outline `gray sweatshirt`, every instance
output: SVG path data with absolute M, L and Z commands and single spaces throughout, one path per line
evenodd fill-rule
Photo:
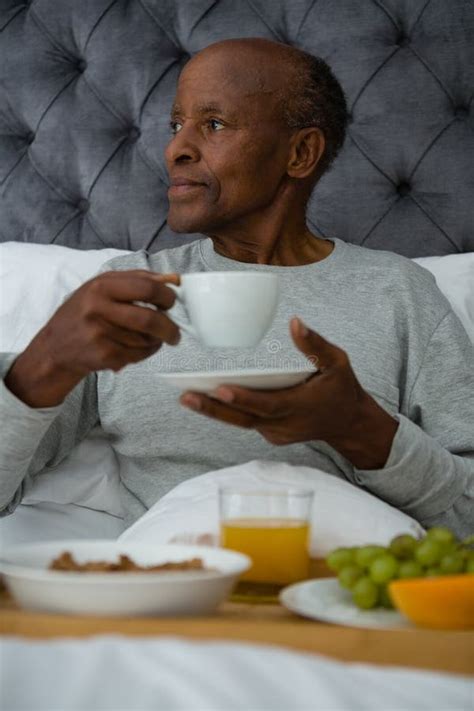
M 115 373 L 107 370 L 88 375 L 57 408 L 33 409 L 18 399 L 0 382 L 0 506 L 4 514 L 13 512 L 34 477 L 57 466 L 98 422 L 107 433 L 119 461 L 123 506 L 126 523 L 131 524 L 171 488 L 187 479 L 209 471 L 255 459 L 266 459 L 316 467 L 365 489 L 417 519 L 423 526 L 448 525 L 460 535 L 474 532 L 474 350 L 463 327 L 438 288 L 431 274 L 411 261 L 391 253 L 366 249 L 334 239 L 335 250 L 321 262 L 297 267 L 280 267 L 240 263 L 215 253 L 211 239 L 206 239 L 150 255 L 142 251 L 108 261 L 101 270 L 145 269 L 163 273 L 240 270 L 273 271 L 280 276 L 281 297 L 277 315 L 268 334 L 255 350 L 214 352 L 205 348 L 184 331 L 178 347 L 165 346 L 150 358 Z M 360 383 L 400 423 L 386 465 L 380 470 L 359 470 L 322 440 L 282 446 L 271 445 L 256 432 L 216 422 L 179 405 L 177 389 L 160 379 L 160 372 L 239 368 L 290 367 L 307 363 L 289 336 L 289 319 L 296 314 L 310 327 L 346 351 Z M 0 376 L 5 376 L 17 354 L 0 355 Z M 177 303 L 171 313 L 185 321 L 181 305 Z

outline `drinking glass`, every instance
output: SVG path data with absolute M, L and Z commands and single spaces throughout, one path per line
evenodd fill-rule
M 219 491 L 220 533 L 221 546 L 244 553 L 252 559 L 253 564 L 250 570 L 242 575 L 234 592 L 233 599 L 243 598 L 258 601 L 275 600 L 283 587 L 308 578 L 310 574 L 309 540 L 310 532 L 310 518 L 313 496 L 313 490 L 297 488 L 263 490 L 259 489 L 242 490 L 237 488 L 221 487 Z

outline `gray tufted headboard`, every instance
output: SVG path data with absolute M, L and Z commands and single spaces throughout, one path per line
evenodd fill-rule
M 333 168 L 316 188 L 308 213 L 309 223 L 316 232 L 377 249 L 389 249 L 410 257 L 474 251 L 474 2 L 470 0 L 0 0 L 0 241 L 10 240 L 60 244 L 81 249 L 108 247 L 155 250 L 189 240 L 189 236 L 176 235 L 167 228 L 166 172 L 162 153 L 169 137 L 168 114 L 180 68 L 189 56 L 211 43 L 225 38 L 259 36 L 286 42 L 323 57 L 331 66 L 345 89 L 352 118 L 344 148 Z

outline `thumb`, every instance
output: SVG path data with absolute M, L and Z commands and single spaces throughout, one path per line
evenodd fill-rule
M 307 327 L 299 318 L 295 317 L 290 321 L 290 329 L 293 340 L 298 349 L 308 358 L 312 364 L 320 370 L 324 370 L 340 361 L 344 351 L 337 346 L 326 340 L 319 334 Z
M 169 283 L 174 284 L 178 286 L 180 285 L 180 275 L 176 273 L 167 273 L 169 274 L 162 273 L 150 272 L 150 273 L 154 280 L 163 283 Z

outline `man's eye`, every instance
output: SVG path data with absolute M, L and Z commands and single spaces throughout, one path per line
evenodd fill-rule
M 209 119 L 208 124 L 212 131 L 217 131 L 221 130 L 225 128 L 224 124 L 220 121 L 216 119 Z
M 180 122 L 176 121 L 171 121 L 170 124 L 171 131 L 173 135 L 177 134 L 181 129 L 182 128 L 182 124 Z

